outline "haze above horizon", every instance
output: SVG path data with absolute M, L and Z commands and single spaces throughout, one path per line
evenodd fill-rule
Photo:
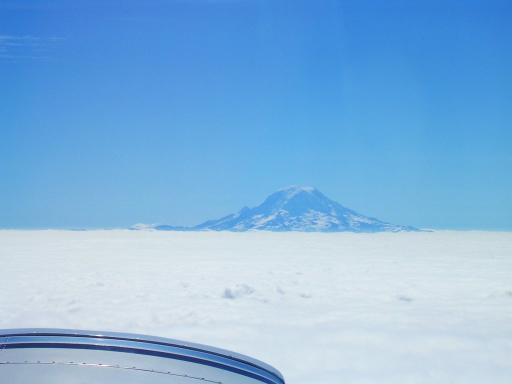
M 313 185 L 330 198 L 361 213 L 390 222 L 422 228 L 512 230 L 512 50 L 512 3 L 505 1 L 350 1 L 164 0 L 144 1 L 53 1 L 30 0 L 0 2 L 0 228 L 88 228 L 127 227 L 138 222 L 192 225 L 237 211 L 244 206 L 256 206 L 270 193 L 290 184 Z

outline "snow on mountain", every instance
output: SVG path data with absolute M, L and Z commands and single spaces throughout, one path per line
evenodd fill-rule
M 291 186 L 280 190 L 270 195 L 259 206 L 252 208 L 243 207 L 239 212 L 214 220 L 210 220 L 193 227 L 187 228 L 164 225 L 154 226 L 153 228 L 159 230 L 202 230 L 225 231 L 245 231 L 254 230 L 277 231 L 326 232 L 339 232 L 343 231 L 358 232 L 373 232 L 388 231 L 392 232 L 407 231 L 415 231 L 414 227 L 397 225 L 381 221 L 375 218 L 365 216 L 343 206 L 327 197 L 315 188 L 307 186 Z

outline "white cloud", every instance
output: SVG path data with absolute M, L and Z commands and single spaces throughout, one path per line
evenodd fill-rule
M 57 42 L 64 39 L 57 37 L 41 37 L 29 35 L 0 35 L 0 60 L 46 59 L 49 58 L 49 54 Z

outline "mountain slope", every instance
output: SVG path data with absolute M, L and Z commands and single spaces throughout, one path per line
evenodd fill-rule
M 263 203 L 256 207 L 252 208 L 245 207 L 237 213 L 215 220 L 210 220 L 189 229 L 191 230 L 240 231 L 256 230 L 281 231 L 331 232 L 349 231 L 353 232 L 406 231 L 415 231 L 415 227 L 395 225 L 362 215 L 328 198 L 315 188 L 302 186 L 292 186 L 280 190 L 267 197 Z M 171 229 L 175 227 L 160 226 L 155 229 Z

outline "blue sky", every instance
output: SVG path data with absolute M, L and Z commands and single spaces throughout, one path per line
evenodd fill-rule
M 138 222 L 189 225 L 258 204 L 268 193 L 291 184 L 314 185 L 330 197 L 357 211 L 396 223 L 435 228 L 512 230 L 512 4 L 508 1 L 396 1 L 167 0 L 153 1 L 63 1 L 1 1 L 0 7 L 0 228 L 71 228 L 124 227 Z

